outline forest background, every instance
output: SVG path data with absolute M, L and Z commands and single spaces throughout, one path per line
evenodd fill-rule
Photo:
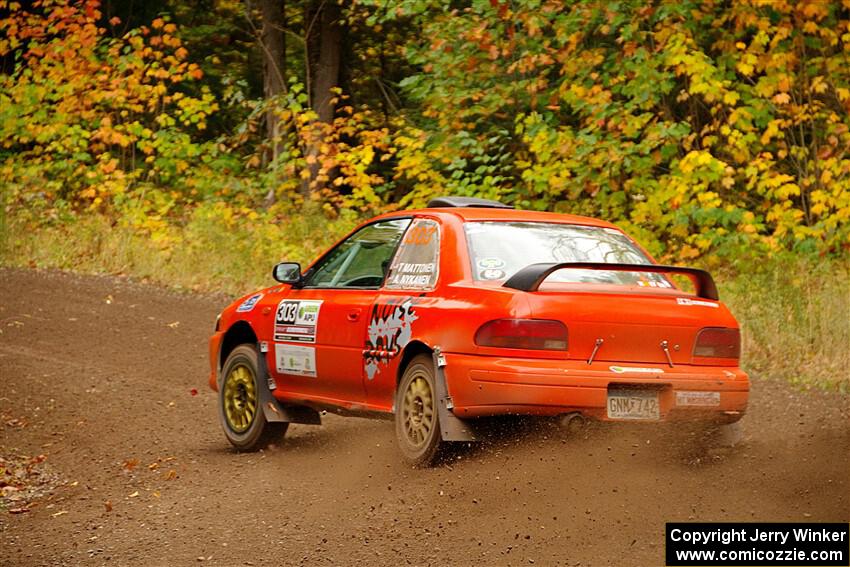
M 243 293 L 268 283 L 270 267 L 281 259 L 307 262 L 366 217 L 380 212 L 421 206 L 438 194 L 499 199 L 520 208 L 587 215 L 613 221 L 635 237 L 662 262 L 699 265 L 714 271 L 723 296 L 744 325 L 747 370 L 802 384 L 850 390 L 850 1 L 788 1 L 347 0 L 49 0 L 0 3 L 0 259 L 5 265 L 127 275 L 188 289 Z

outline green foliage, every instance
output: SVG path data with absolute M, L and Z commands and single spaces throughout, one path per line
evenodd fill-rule
M 850 68 L 845 63 L 850 43 L 850 14 L 844 5 L 808 0 L 799 3 L 746 1 L 733 3 L 659 0 L 650 3 L 559 0 L 471 0 L 461 4 L 441 0 L 357 1 L 343 5 L 348 47 L 344 88 L 337 93 L 335 120 L 322 124 L 310 107 L 304 61 L 310 57 L 305 38 L 290 40 L 283 72 L 289 79 L 286 91 L 275 99 L 257 100 L 258 53 L 244 50 L 257 32 L 256 15 L 239 2 L 221 1 L 207 14 L 164 0 L 146 6 L 142 17 L 170 8 L 183 28 L 165 14 L 122 30 L 118 17 L 106 22 L 97 0 L 43 0 L 26 9 L 16 2 L 0 2 L 9 14 L 1 21 L 0 54 L 9 73 L 0 76 L 0 158 L 7 206 L 32 224 L 60 223 L 87 209 L 152 234 L 185 221 L 199 204 L 221 201 L 234 210 L 259 209 L 269 195 L 284 205 L 276 212 L 302 204 L 306 181 L 309 195 L 331 220 L 346 209 L 368 214 L 394 208 L 424 205 L 433 196 L 446 193 L 503 199 L 524 208 L 591 215 L 618 222 L 663 259 L 683 261 L 712 256 L 730 257 L 754 247 L 768 255 L 785 249 L 841 255 L 850 250 Z M 287 3 L 287 32 L 306 27 L 304 3 Z M 274 140 L 264 139 L 264 118 L 271 109 L 282 119 Z M 283 153 L 269 161 L 271 143 Z
M 6 34 L 0 41 L 0 56 L 14 56 L 14 72 L 0 76 L 0 154 L 4 177 L 12 204 L 25 207 L 33 218 L 56 216 L 65 205 L 102 211 L 126 198 L 134 198 L 137 189 L 151 183 L 170 188 L 187 199 L 210 195 L 215 189 L 209 178 L 235 165 L 214 143 L 197 141 L 192 134 L 205 129 L 207 117 L 219 107 L 210 91 L 194 98 L 178 90 L 182 84 L 201 78 L 199 66 L 186 60 L 188 53 L 176 35 L 176 26 L 160 18 L 119 38 L 108 38 L 99 23 L 98 2 L 71 3 L 44 1 L 32 13 L 10 2 L 11 14 L 0 23 Z
M 809 2 L 625 2 L 545 0 L 474 0 L 454 9 L 441 0 L 406 0 L 379 15 L 387 21 L 410 17 L 422 30 L 408 47 L 409 57 L 421 70 L 401 83 L 419 106 L 417 122 L 422 132 L 429 177 L 446 181 L 451 193 L 498 195 L 524 208 L 556 210 L 604 217 L 647 236 L 652 251 L 686 260 L 710 252 L 731 253 L 756 245 L 768 250 L 795 249 L 847 252 L 850 233 L 850 191 L 848 173 L 850 70 L 845 62 L 850 45 L 850 13 L 840 3 Z M 410 188 L 423 196 L 440 191 L 432 185 Z

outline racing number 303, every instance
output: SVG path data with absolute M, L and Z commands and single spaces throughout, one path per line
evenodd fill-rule
M 298 307 L 298 302 L 281 302 L 278 309 L 277 316 L 277 322 L 287 322 L 291 323 L 295 321 Z
M 415 226 L 410 229 L 405 236 L 404 240 L 404 244 L 415 245 L 426 245 L 430 243 L 437 229 L 436 225 L 431 223 L 426 224 L 422 223 Z

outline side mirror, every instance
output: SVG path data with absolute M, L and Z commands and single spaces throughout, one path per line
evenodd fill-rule
M 274 279 L 280 283 L 289 284 L 296 284 L 300 282 L 302 277 L 300 264 L 293 262 L 281 262 L 274 266 L 272 274 Z

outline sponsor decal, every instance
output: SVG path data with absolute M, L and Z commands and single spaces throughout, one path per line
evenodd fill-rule
M 274 341 L 283 341 L 307 343 L 315 343 L 319 315 L 322 302 L 321 300 L 283 300 L 278 305 L 275 318 Z
M 660 368 L 644 367 L 633 367 L 613 366 L 609 366 L 609 370 L 615 373 L 621 374 L 626 373 L 658 374 L 657 373 L 663 374 L 664 370 Z
M 263 293 L 259 293 L 252 296 L 248 298 L 239 305 L 236 310 L 238 312 L 251 312 L 256 305 L 264 295 Z
M 714 308 L 718 308 L 719 304 L 708 301 L 695 300 L 688 298 L 677 298 L 676 300 L 679 305 L 698 306 L 702 306 Z
M 376 303 L 373 307 L 367 332 L 367 338 L 365 343 L 364 356 L 365 371 L 368 379 L 372 380 L 381 366 L 386 366 L 391 358 L 399 354 L 411 339 L 412 335 L 412 323 L 418 319 L 413 306 L 415 298 L 407 297 L 381 304 Z
M 715 407 L 720 405 L 720 393 L 708 391 L 676 391 L 676 406 L 705 407 Z
M 504 271 L 499 269 L 483 269 L 480 274 L 481 279 L 488 280 L 498 280 L 503 279 L 506 275 Z
M 483 270 L 504 268 L 505 262 L 499 258 L 485 258 L 478 261 L 478 267 Z
M 665 280 L 661 280 L 657 281 L 653 280 L 646 280 L 642 279 L 637 282 L 639 286 L 644 287 L 670 288 L 673 287 L 671 283 Z
M 278 373 L 287 374 L 291 374 L 310 377 L 316 377 L 315 348 L 311 347 L 283 344 L 275 344 L 275 352 L 276 368 Z

